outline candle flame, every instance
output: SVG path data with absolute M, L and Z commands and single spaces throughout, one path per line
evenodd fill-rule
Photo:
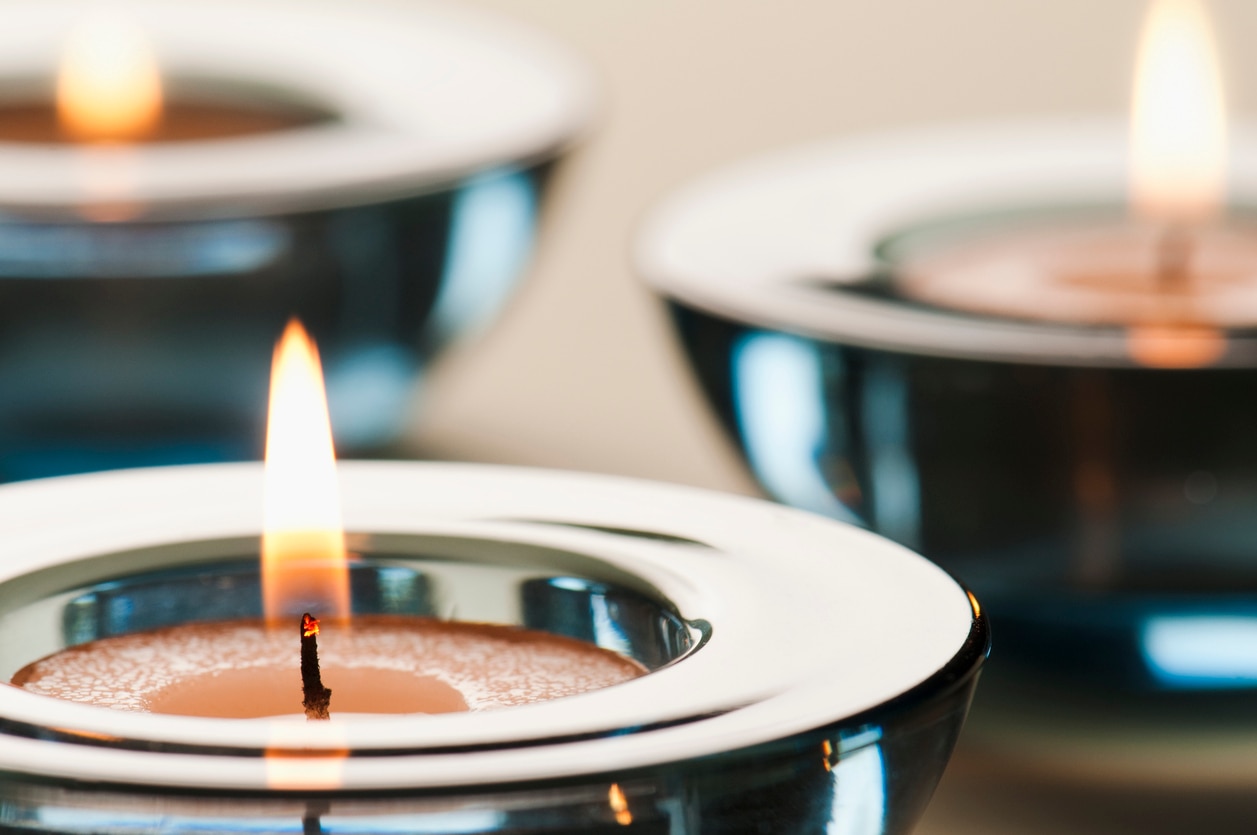
M 59 120 L 64 131 L 81 141 L 122 142 L 139 139 L 153 132 L 160 123 L 162 112 L 162 81 L 155 56 L 144 31 L 122 19 L 96 14 L 83 19 L 71 32 L 64 45 L 56 85 L 56 101 Z
M 335 457 L 322 373 L 316 346 L 296 319 L 289 323 L 275 349 L 272 371 L 265 471 L 265 522 L 262 546 L 262 577 L 264 613 L 272 623 L 313 610 L 327 617 L 344 619 L 350 614 L 347 556 L 340 509 Z
M 1226 115 L 1221 75 L 1209 19 L 1201 0 L 1155 0 L 1145 19 L 1137 57 L 1131 121 L 1131 202 L 1136 214 L 1162 223 L 1196 223 L 1218 214 L 1224 202 L 1226 166 Z

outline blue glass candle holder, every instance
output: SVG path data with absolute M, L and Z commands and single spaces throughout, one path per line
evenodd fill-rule
M 259 3 L 136 4 L 126 10 L 152 42 L 165 78 L 168 119 L 159 134 L 127 144 L 99 144 L 57 136 L 50 86 L 61 40 L 85 4 L 18 3 L 0 71 L 0 464 L 0 481 L 104 468 L 255 458 L 260 450 L 270 348 L 288 317 L 301 316 L 323 348 L 334 428 L 340 448 L 354 455 L 378 455 L 394 446 L 410 419 L 423 372 L 450 341 L 487 323 L 504 303 L 529 261 L 550 174 L 591 113 L 591 84 L 583 67 L 546 38 L 494 17 L 442 6 L 309 7 L 276 0 Z M 269 126 L 219 134 L 188 121 L 209 106 L 236 119 L 269 120 Z

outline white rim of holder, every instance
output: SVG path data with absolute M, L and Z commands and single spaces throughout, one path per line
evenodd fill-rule
M 459 5 L 421 0 L 363 0 L 349 4 L 318 0 L 127 0 L 104 7 L 138 26 L 150 37 L 164 76 L 287 90 L 338 115 L 336 122 L 237 138 L 113 146 L 0 142 L 0 209 L 65 212 L 101 204 L 136 204 L 149 211 L 248 209 L 252 214 L 345 205 L 385 195 L 422 192 L 491 166 L 547 158 L 568 143 L 591 119 L 595 97 L 591 74 L 565 47 L 523 25 Z M 100 6 L 88 0 L 4 0 L 0 16 L 10 24 L 0 28 L 0 79 L 52 84 L 64 37 L 85 13 Z
M 335 763 L 333 787 L 347 789 L 454 786 L 553 778 L 672 762 L 739 749 L 829 725 L 884 704 L 951 665 L 978 629 L 972 599 L 947 573 L 909 550 L 853 526 L 754 499 L 611 477 L 484 466 L 349 461 L 340 465 L 346 529 L 363 532 L 448 535 L 532 543 L 589 555 L 608 571 L 628 576 L 675 604 L 683 617 L 711 623 L 708 642 L 679 662 L 618 686 L 549 702 L 492 711 L 407 718 L 355 716 L 323 723 L 195 718 L 125 712 L 71 703 L 0 685 L 0 718 L 71 735 L 242 750 L 300 750 L 308 755 L 287 761 L 282 782 L 290 788 L 316 787 Z M 136 470 L 0 486 L 0 534 L 6 555 L 0 567 L 0 602 L 14 580 L 54 566 L 165 544 L 257 535 L 261 524 L 262 465 L 242 464 Z M 149 752 L 7 737 L 0 747 L 0 770 L 136 784 L 237 789 L 276 787 L 274 763 L 263 757 Z M 613 535 L 589 528 L 642 530 L 695 541 L 705 546 Z M 337 751 L 388 750 L 390 755 L 343 758 Z M 0 628 L 14 604 L 0 609 Z
M 1134 366 L 1122 329 L 993 319 L 913 306 L 901 301 L 833 291 L 869 277 L 876 270 L 875 246 L 888 237 L 919 224 L 979 213 L 1092 204 L 1122 205 L 1126 199 L 1128 133 L 1123 120 L 1095 118 L 988 122 L 900 131 L 830 141 L 769 154 L 722 169 L 680 189 L 649 215 L 635 243 L 636 262 L 645 281 L 666 298 L 735 321 L 844 344 L 905 353 L 989 361 L 1043 364 Z M 1229 190 L 1234 205 L 1257 203 L 1257 125 L 1233 127 L 1230 145 Z M 1257 339 L 1229 333 L 1226 353 L 1215 365 L 1257 365 Z

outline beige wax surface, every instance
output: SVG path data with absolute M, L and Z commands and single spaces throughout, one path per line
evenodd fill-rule
M 425 618 L 380 616 L 357 618 L 348 626 L 325 621 L 318 640 L 324 684 L 332 690 L 331 713 L 433 713 L 501 708 L 575 695 L 633 679 L 646 671 L 638 663 L 588 643 L 516 627 L 441 621 Z M 28 665 L 14 676 L 12 683 L 36 694 L 122 710 L 241 718 L 301 714 L 300 643 L 297 627 L 268 629 L 258 620 L 185 625 L 103 639 L 72 647 Z
M 1257 227 L 1235 223 L 1182 230 L 1175 239 L 1167 239 L 1165 230 L 1143 224 L 1099 223 L 1087 225 L 1016 229 L 943 245 L 907 258 L 895 267 L 897 287 L 904 296 L 935 306 L 1000 317 L 1089 325 L 1140 326 L 1152 325 L 1230 328 L 1257 326 Z M 1166 277 L 1163 268 L 1167 257 L 1176 261 L 1177 275 Z

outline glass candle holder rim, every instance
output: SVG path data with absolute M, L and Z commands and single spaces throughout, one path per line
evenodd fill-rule
M 339 120 L 301 129 L 222 140 L 122 146 L 37 146 L 0 142 L 0 208 L 40 216 L 81 216 L 85 207 L 127 202 L 164 218 L 247 211 L 251 214 L 343 206 L 381 197 L 421 194 L 483 170 L 547 159 L 560 153 L 587 126 L 593 112 L 594 86 L 588 69 L 566 48 L 526 26 L 486 13 L 440 3 L 377 3 L 366 6 L 305 5 L 288 1 L 170 4 L 140 0 L 125 10 L 148 33 L 171 78 L 214 78 L 290 90 L 340 116 Z M 22 78 L 45 73 L 68 24 L 83 5 L 72 0 L 19 2 L 10 13 L 22 15 L 23 26 L 7 40 L 0 34 L 0 76 Z M 336 51 L 320 45 L 337 42 Z
M 892 353 L 1011 363 L 1133 368 L 1125 328 L 994 318 L 919 305 L 860 292 L 886 266 L 879 257 L 888 239 L 930 220 L 1019 209 L 1048 212 L 1121 205 L 1126 175 L 1125 123 L 1112 118 L 1002 120 L 893 131 L 824 142 L 766 154 L 712 173 L 679 190 L 650 212 L 637 237 L 634 256 L 642 279 L 664 298 L 748 326 Z M 1257 124 L 1242 123 L 1233 128 L 1232 201 L 1243 213 L 1257 203 Z M 1257 331 L 1226 331 L 1226 351 L 1211 367 L 1257 366 Z
M 972 674 L 985 652 L 985 644 L 975 651 L 974 635 L 986 632 L 962 589 L 935 566 L 871 534 L 760 502 L 603 478 L 489 468 L 363 463 L 343 464 L 348 519 L 369 506 L 375 512 L 402 488 L 413 508 L 416 489 L 448 509 L 452 482 L 463 505 L 480 503 L 476 516 L 487 515 L 511 493 L 511 518 L 538 508 L 579 492 L 575 510 L 602 507 L 604 521 L 617 524 L 635 516 L 622 505 L 656 507 L 655 519 L 712 514 L 713 506 L 732 513 L 722 523 L 682 526 L 680 531 L 735 544 L 728 552 L 615 535 L 591 529 L 512 522 L 498 528 L 512 538 L 529 529 L 549 545 L 596 550 L 601 560 L 637 571 L 686 608 L 685 592 L 705 598 L 713 635 L 707 645 L 681 662 L 623 685 L 559 701 L 470 715 L 303 724 L 246 720 L 204 720 L 137 714 L 59 703 L 10 688 L 0 688 L 0 715 L 14 725 L 55 730 L 60 739 L 87 742 L 104 738 L 198 757 L 210 751 L 236 763 L 231 780 L 251 781 L 259 752 L 296 747 L 305 751 L 409 753 L 435 781 L 448 779 L 436 766 L 449 750 L 503 752 L 503 747 L 557 751 L 555 761 L 568 770 L 584 759 L 570 755 L 582 736 L 647 760 L 668 757 L 673 745 L 690 749 L 737 739 L 750 745 L 771 737 L 785 723 L 800 730 L 835 723 L 896 698 L 944 670 Z M 104 495 L 149 508 L 164 492 L 167 506 L 188 502 L 190 495 L 251 497 L 250 485 L 260 480 L 259 466 L 211 466 L 75 477 L 0 488 L 0 506 L 50 513 L 52 504 Z M 785 620 L 808 633 L 833 634 L 840 621 L 865 617 L 859 629 L 866 634 L 870 611 L 861 599 L 885 616 L 918 618 L 920 629 L 894 629 L 803 649 L 771 640 Z M 860 557 L 790 558 L 772 549 L 773 576 L 787 575 L 784 586 L 745 572 L 747 563 L 765 567 L 765 541 L 776 542 L 783 552 L 856 548 Z M 841 591 L 842 563 L 871 565 L 858 594 Z M 97 524 L 75 525 L 79 539 L 117 512 L 114 506 L 92 512 Z M 14 531 L 14 554 L 28 554 L 33 540 Z M 797 612 L 801 596 L 817 597 L 809 612 Z M 772 656 L 793 656 L 791 663 L 773 665 Z M 596 521 L 578 512 L 572 515 L 580 525 Z M 528 726 L 530 741 L 521 739 L 516 725 Z M 745 615 L 747 606 L 772 622 Z M 582 725 L 582 714 L 603 720 Z M 853 677 L 851 664 L 868 669 Z M 760 675 L 744 675 L 749 662 Z M 26 576 L 30 559 L 15 573 Z M 398 515 L 398 501 L 387 513 Z

